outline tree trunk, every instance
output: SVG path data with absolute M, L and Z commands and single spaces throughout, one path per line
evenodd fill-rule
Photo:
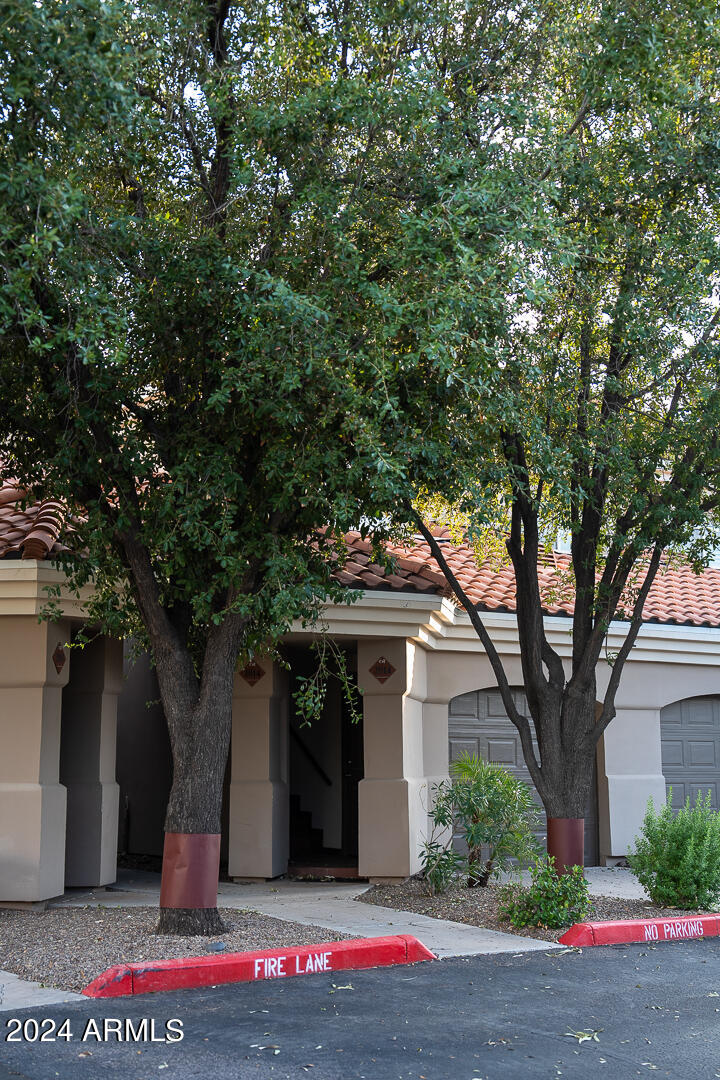
M 555 871 L 560 875 L 567 873 L 574 865 L 584 865 L 584 818 L 566 817 L 547 817 L 547 853 L 554 858 Z
M 562 875 L 574 865 L 584 866 L 584 820 L 591 787 L 594 758 L 594 742 L 582 730 L 581 723 L 566 725 L 565 730 L 571 732 L 565 740 L 558 733 L 559 725 L 555 719 L 554 728 L 542 754 L 541 781 L 538 788 L 547 816 L 547 853 L 554 857 L 556 871 Z
M 215 685 L 215 693 L 202 695 L 196 706 L 188 711 L 166 708 L 173 756 L 173 780 L 166 816 L 158 934 L 215 935 L 227 929 L 217 910 L 217 889 L 219 870 L 222 792 L 230 740 L 233 666 L 229 666 L 221 685 Z
M 480 861 L 479 857 L 473 860 L 469 860 L 469 868 L 473 871 L 467 880 L 467 888 L 483 887 L 487 887 L 492 872 L 494 859 L 492 857 L 488 858 L 479 872 L 475 870 L 475 864 Z

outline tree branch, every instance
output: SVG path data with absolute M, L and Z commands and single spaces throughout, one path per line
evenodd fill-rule
M 540 766 L 536 758 L 528 719 L 520 713 L 515 704 L 502 661 L 475 606 L 465 592 L 449 565 L 436 539 L 418 512 L 409 504 L 406 509 L 428 544 L 434 558 L 459 601 L 465 609 L 487 655 L 497 682 L 503 702 L 509 717 L 519 732 L 524 755 L 533 779 L 540 774 Z
M 217 116 L 213 116 L 213 123 L 215 130 L 215 150 L 210 168 L 209 181 L 211 211 L 208 217 L 209 224 L 217 229 L 220 236 L 224 236 L 224 224 L 226 216 L 230 177 L 230 150 L 232 129 L 227 107 L 232 105 L 232 97 L 228 93 L 228 101 L 217 104 Z M 231 0 L 205 0 L 209 18 L 207 31 L 209 48 L 215 71 L 220 74 L 228 62 L 228 52 L 225 29 L 231 5 Z
M 513 497 L 510 534 L 507 546 L 513 565 L 516 583 L 517 617 L 526 692 L 533 716 L 541 712 L 539 697 L 547 695 L 548 683 L 543 671 L 543 663 L 547 669 L 553 690 L 561 691 L 566 681 L 562 661 L 549 644 L 545 634 L 537 568 L 539 553 L 539 537 L 537 519 L 537 506 L 533 501 L 530 485 L 530 477 L 521 437 L 504 431 L 501 435 L 505 457 L 513 472 Z
M 588 91 L 585 91 L 580 107 L 573 121 L 568 129 L 562 137 L 564 139 L 570 138 L 575 132 L 583 121 L 589 108 L 590 101 Z M 553 167 L 552 165 L 548 165 L 540 176 L 541 181 L 546 180 L 551 174 Z
M 615 715 L 614 702 L 625 662 L 636 640 L 643 621 L 642 617 L 645 602 L 657 574 L 663 549 L 657 545 L 653 551 L 643 583 L 635 602 L 629 630 L 614 662 L 609 682 L 604 696 L 602 711 L 596 722 L 595 737 L 596 743 Z

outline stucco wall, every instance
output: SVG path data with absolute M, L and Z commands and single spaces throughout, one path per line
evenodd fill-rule
M 607 729 L 599 747 L 600 852 L 602 861 L 623 856 L 630 850 L 640 829 L 648 799 L 652 797 L 656 805 L 665 801 L 665 780 L 662 770 L 661 735 L 661 710 L 665 706 L 679 700 L 707 694 L 720 694 L 720 668 L 696 664 L 674 663 L 669 659 L 651 662 L 629 661 L 624 670 L 616 699 L 617 714 Z
M 665 789 L 661 760 L 660 713 L 663 707 L 680 699 L 709 694 L 720 694 L 720 652 L 717 665 L 682 662 L 677 651 L 669 650 L 652 658 L 642 658 L 639 649 L 625 666 L 616 698 L 616 715 L 598 745 L 598 796 L 600 861 L 612 860 L 626 855 L 640 829 L 648 799 L 652 797 L 656 803 L 664 801 Z M 442 707 L 454 696 L 496 684 L 488 658 L 481 652 L 456 652 L 440 648 L 427 653 L 427 676 L 428 698 Z M 518 655 L 505 652 L 502 657 L 510 684 L 522 685 L 521 667 Z M 610 672 L 609 663 L 601 662 L 597 669 L 598 697 L 603 695 Z
M 0 901 L 39 901 L 62 894 L 64 887 L 66 810 L 66 789 L 59 782 L 62 689 L 69 679 L 70 663 L 67 649 L 62 669 L 58 672 L 52 658 L 54 651 L 70 640 L 69 623 L 39 623 L 35 616 L 0 617 Z

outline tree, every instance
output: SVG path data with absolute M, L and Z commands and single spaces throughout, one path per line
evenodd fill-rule
M 512 480 L 511 499 L 529 490 L 521 468 L 492 452 L 499 431 L 524 431 L 529 401 L 517 392 L 550 362 L 522 317 L 535 308 L 528 287 L 559 301 L 567 274 L 583 275 L 581 226 L 566 240 L 572 197 L 582 204 L 582 161 L 572 172 L 585 116 L 641 115 L 622 45 L 634 24 L 601 3 L 578 12 L 574 4 L 401 0 L 356 4 L 206 0 L 184 4 L 0 0 L 0 247 L 4 279 L 0 305 L 3 470 L 67 503 L 76 555 L 64 560 L 70 582 L 96 585 L 89 616 L 108 633 L 135 633 L 151 648 L 170 734 L 175 772 L 165 828 L 196 868 L 202 896 L 183 894 L 172 856 L 162 870 L 173 904 L 161 907 L 160 929 L 215 932 L 217 848 L 222 774 L 227 757 L 233 673 L 239 658 L 274 646 L 295 618 L 312 621 L 325 599 L 344 595 L 330 576 L 345 528 L 400 516 L 414 478 L 433 489 L 481 448 L 492 483 Z M 671 138 L 672 100 L 665 109 L 651 39 L 630 44 L 645 86 L 656 87 L 664 137 Z M 686 89 L 692 138 L 713 118 L 702 60 L 697 104 L 683 73 L 670 72 Z M 690 15 L 673 23 L 673 57 L 694 56 Z M 515 527 L 531 531 L 518 557 L 532 561 L 532 513 L 525 501 Z M 567 365 L 571 356 L 569 330 L 556 346 Z
M 545 234 L 526 259 L 508 296 L 506 323 L 495 344 L 497 363 L 490 396 L 483 392 L 489 376 L 468 346 L 460 370 L 476 403 L 475 422 L 457 444 L 458 467 L 444 489 L 445 499 L 421 499 L 410 513 L 472 621 L 492 665 L 507 713 L 519 732 L 525 760 L 548 815 L 548 849 L 559 864 L 582 863 L 584 819 L 597 743 L 615 714 L 615 696 L 626 661 L 641 627 L 644 602 L 656 577 L 679 554 L 701 567 L 717 542 L 720 388 L 718 288 L 720 284 L 720 104 L 715 57 L 720 38 L 717 7 L 700 2 L 671 10 L 663 3 L 599 7 L 597 23 L 587 25 L 587 53 L 600 61 L 580 74 L 557 63 L 555 110 L 562 137 L 552 154 L 536 163 L 534 188 Z M 455 577 L 420 510 L 439 519 L 456 512 L 456 528 L 467 528 L 483 558 L 483 537 L 504 532 L 516 583 L 518 633 L 529 716 L 517 710 L 501 660 L 480 614 Z M 559 595 L 572 600 L 572 656 L 567 665 L 546 638 L 542 610 Z M 564 533 L 571 541 L 570 565 L 554 580 L 552 597 L 538 578 L 544 546 Z M 604 653 L 611 621 L 625 620 L 624 642 L 614 657 Z M 598 703 L 598 666 L 607 684 Z
M 486 273 L 500 240 L 515 228 L 504 198 L 514 188 L 521 204 L 522 177 L 472 148 L 458 155 L 452 90 L 458 75 L 436 64 L 436 42 L 453 35 L 477 56 L 465 95 L 494 71 L 495 106 L 481 109 L 486 136 L 521 93 L 553 35 L 539 30 L 530 47 L 514 9 L 474 8 L 387 3 L 352 5 L 195 0 L 191 3 L 3 0 L 0 4 L 0 246 L 4 281 L 0 305 L 3 473 L 19 476 L 37 498 L 46 493 L 65 501 L 74 553 L 63 560 L 71 584 L 95 583 L 88 617 L 106 633 L 136 635 L 152 652 L 171 741 L 174 775 L 167 813 L 160 928 L 164 932 L 217 932 L 216 895 L 221 789 L 230 736 L 232 681 L 238 659 L 274 646 L 296 617 L 312 621 L 324 600 L 348 595 L 330 577 L 342 546 L 317 535 L 321 525 L 335 538 L 362 520 L 379 521 L 398 508 L 412 459 L 434 476 L 448 455 L 442 402 L 453 398 L 451 372 L 458 343 L 492 317 L 504 294 L 501 269 Z M 468 247 L 465 232 L 483 218 L 486 238 Z M 194 887 L 188 892 L 180 867 L 189 860 Z M 452 198 L 458 175 L 466 181 L 463 201 Z

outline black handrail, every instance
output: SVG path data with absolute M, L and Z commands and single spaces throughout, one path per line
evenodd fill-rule
M 304 743 L 295 729 L 290 725 L 290 732 L 291 736 L 305 756 L 310 762 L 323 780 L 327 786 L 332 786 L 333 782 L 316 759 L 312 753 Z

